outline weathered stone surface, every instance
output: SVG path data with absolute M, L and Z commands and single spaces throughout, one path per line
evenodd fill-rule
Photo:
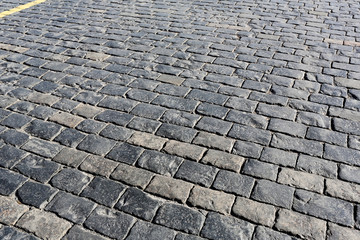
M 117 167 L 118 163 L 99 156 L 89 155 L 83 162 L 80 166 L 80 169 L 88 172 L 107 177 L 113 172 L 116 167 Z
M 14 225 L 19 218 L 26 212 L 30 209 L 28 207 L 24 205 L 20 204 L 10 197 L 0 196 L 0 223 L 6 224 L 9 225 Z
M 360 203 L 360 187 L 359 185 L 346 182 L 337 180 L 327 179 L 326 182 L 326 193 L 330 196 L 354 202 Z
M 235 141 L 231 139 L 213 134 L 204 132 L 200 132 L 195 138 L 193 141 L 193 143 L 203 146 L 216 149 L 225 151 L 230 152 Z
M 300 236 L 301 238 L 310 239 L 324 239 L 326 234 L 326 221 L 321 220 L 313 217 L 308 216 L 291 211 L 283 209 L 281 209 L 278 214 L 277 220 L 275 226 L 277 229 L 292 233 L 292 234 Z
M 63 240 L 75 240 L 80 239 L 97 240 L 106 240 L 105 238 L 99 235 L 93 233 L 75 224 L 63 238 Z
M 230 170 L 237 172 L 239 172 L 240 169 L 245 160 L 243 157 L 219 151 L 213 150 L 209 150 L 206 154 L 202 159 L 201 162 L 206 164 L 210 164 L 220 168 L 222 168 Z
M 329 225 L 328 232 L 328 239 L 331 240 L 342 239 L 355 240 L 360 238 L 360 231 L 352 229 L 339 226 L 335 224 L 330 223 Z
M 30 139 L 26 144 L 22 146 L 22 149 L 28 151 L 38 154 L 42 156 L 51 158 L 55 156 L 60 152 L 63 147 L 57 144 L 56 144 L 42 140 L 33 138 L 34 139 Z
M 73 128 L 83 120 L 83 119 L 77 116 L 65 112 L 62 112 L 55 114 L 48 119 L 50 120 L 60 124 L 68 127 Z
M 16 225 L 29 231 L 34 232 L 36 236 L 44 239 L 55 240 L 60 239 L 67 231 L 72 226 L 69 222 L 58 217 L 55 214 L 46 212 L 37 209 L 33 209 L 23 215 L 19 220 Z
M 128 188 L 122 196 L 119 201 L 119 202 L 114 206 L 120 210 L 145 220 L 151 220 L 154 216 L 161 203 L 161 201 L 146 193 L 136 188 Z
M 82 191 L 81 196 L 94 200 L 96 202 L 106 206 L 112 207 L 118 199 L 120 195 L 124 191 L 125 187 L 123 184 L 104 178 L 100 177 L 95 177 L 86 188 Z
M 231 209 L 231 207 L 235 199 L 235 196 L 218 191 L 216 191 L 206 188 L 195 186 L 192 190 L 188 200 L 191 205 L 198 207 L 204 208 L 208 210 L 219 212 L 225 214 L 229 214 Z
M 343 180 L 353 182 L 359 184 L 360 184 L 360 168 L 358 167 L 350 166 L 341 164 L 340 166 L 339 173 L 339 178 Z
M 69 168 L 65 168 L 53 177 L 50 182 L 53 186 L 59 189 L 67 191 L 75 194 L 79 194 L 85 185 L 87 185 L 90 181 L 90 177 L 87 175 L 76 169 Z
M 274 148 L 270 148 L 266 147 L 262 153 L 260 159 L 263 161 L 272 163 L 283 166 L 287 166 L 294 167 L 296 163 L 297 158 L 297 154 L 292 152 L 285 151 Z
M 167 152 L 167 153 L 176 155 L 182 157 L 192 159 L 196 161 L 200 160 L 203 155 L 206 151 L 206 148 L 201 147 L 193 144 L 184 143 L 172 140 L 170 140 L 166 145 L 163 150 Z
M 181 165 L 175 176 L 177 178 L 178 178 L 201 185 L 208 187 L 211 185 L 214 179 L 217 172 L 217 169 L 211 166 L 209 166 L 191 161 L 185 160 Z
M 250 239 L 253 233 L 254 229 L 254 225 L 239 219 L 233 218 L 235 217 L 225 216 L 215 213 L 209 213 L 206 219 L 205 224 L 201 232 L 201 236 L 212 239 L 227 239 L 231 240 Z
M 233 214 L 236 216 L 247 219 L 253 222 L 259 223 L 259 224 L 271 227 L 274 223 L 275 219 L 276 208 L 275 207 L 271 205 L 265 204 L 248 199 L 247 198 L 237 197 L 234 205 L 232 209 Z
M 292 188 L 287 186 L 268 181 L 269 180 L 259 180 L 252 193 L 251 198 L 260 201 L 271 204 L 277 206 L 283 207 L 289 209 L 291 206 L 295 189 Z
M 184 203 L 188 197 L 191 189 L 193 186 L 192 184 L 179 180 L 178 180 L 168 177 L 161 176 L 157 175 L 153 179 L 148 186 L 147 185 L 146 191 L 162 196 L 167 198 L 172 199 L 183 202 Z
M 269 239 L 293 240 L 297 239 L 297 238 L 290 236 L 286 234 L 275 231 L 269 228 L 264 227 L 262 226 L 258 226 L 255 231 L 253 238 L 253 240 L 262 240 Z
M 0 166 L 9 168 L 13 166 L 16 162 L 22 159 L 26 154 L 26 152 L 10 145 L 5 145 L 1 148 L 0 149 Z
M 293 207 L 296 211 L 313 216 L 348 226 L 352 226 L 354 224 L 353 213 L 353 206 L 348 202 L 334 198 L 329 197 L 306 191 L 302 190 L 296 190 L 294 197 Z
M 336 146 L 327 144 L 325 144 L 325 147 L 324 158 L 344 163 L 360 166 L 360 151 L 343 147 Z
M 301 154 L 298 159 L 297 166 L 296 164 L 296 169 L 303 170 L 313 174 L 320 175 L 325 177 L 334 178 L 337 176 L 337 164 L 334 162 L 330 161 Z
M 104 155 L 110 151 L 114 146 L 116 143 L 117 142 L 95 135 L 88 135 L 78 146 L 77 148 L 94 154 L 100 155 Z
M 164 145 L 167 141 L 167 139 L 165 138 L 159 137 L 148 133 L 140 132 L 135 132 L 131 137 L 131 138 L 126 141 L 130 143 L 131 144 L 138 145 L 143 147 L 152 149 L 157 150 L 161 150 Z
M 73 167 L 78 167 L 81 163 L 86 158 L 87 154 L 84 152 L 69 148 L 64 148 L 52 159 L 55 161 L 59 163 L 67 165 Z
M 126 143 L 122 143 L 122 144 L 115 146 L 106 156 L 106 157 L 119 162 L 123 162 L 129 164 L 133 164 L 139 157 L 143 152 L 144 150 L 143 148 L 131 145 Z
M 40 184 L 35 182 L 26 182 L 17 190 L 16 194 L 18 198 L 22 203 L 40 208 L 44 206 L 55 194 L 57 191 L 53 188 L 47 185 Z
M 144 187 L 148 185 L 154 174 L 146 170 L 139 168 L 134 167 L 126 164 L 120 163 L 113 173 L 111 175 L 112 178 L 118 180 L 122 181 L 133 186 L 139 187 L 143 189 Z
M 66 219 L 74 223 L 80 224 L 84 222 L 87 217 L 94 208 L 95 204 L 87 199 L 78 197 L 64 192 L 59 192 L 46 207 L 46 211 L 50 211 L 55 213 L 61 217 Z
M 323 147 L 322 143 L 316 141 L 297 138 L 290 137 L 283 134 L 275 134 L 272 139 L 271 144 L 272 147 L 280 148 L 281 149 L 297 151 L 303 153 L 304 153 L 315 156 L 322 156 L 323 151 Z
M 254 185 L 255 180 L 251 177 L 244 175 L 224 170 L 220 170 L 216 177 L 215 181 L 213 185 L 214 188 L 220 190 L 227 192 L 234 193 L 241 196 L 249 197 L 252 189 Z
M 85 222 L 84 225 L 88 228 L 109 237 L 114 238 L 119 240 L 124 238 L 130 230 L 131 226 L 135 223 L 135 219 L 129 215 L 102 207 L 97 207 L 91 214 Z
M 278 166 L 260 161 L 250 159 L 248 160 L 247 160 L 243 166 L 242 170 L 242 174 L 243 173 L 253 176 L 271 180 L 275 181 L 277 177 L 278 171 Z
M 167 176 L 173 176 L 177 170 L 180 164 L 182 163 L 183 159 L 178 157 L 167 154 L 161 153 L 156 151 L 146 150 L 141 156 L 138 161 L 137 164 L 141 167 L 160 174 Z
M 0 225 L 0 238 L 3 239 L 13 239 L 30 240 L 38 240 L 40 239 L 36 237 L 27 233 L 20 231 L 15 228 L 8 226 L 1 227 Z
M 45 182 L 49 180 L 52 176 L 54 174 L 59 170 L 60 166 L 60 165 L 51 161 L 46 160 L 43 158 L 36 155 L 30 154 L 18 163 L 15 167 L 16 169 L 26 176 L 31 177 L 31 178 L 44 183 Z
M 167 203 L 162 206 L 157 213 L 154 221 L 155 223 L 179 230 L 188 233 L 194 234 L 198 234 L 205 220 L 205 216 L 200 212 L 181 205 Z
M 12 193 L 21 185 L 26 181 L 26 178 L 23 176 L 19 174 L 9 170 L 0 168 L 0 194 L 6 196 L 11 194 Z
M 317 175 L 307 173 L 293 170 L 288 168 L 282 168 L 278 176 L 278 180 L 277 180 L 279 183 L 299 188 L 301 188 L 312 191 L 320 193 L 322 193 L 324 188 L 324 178 Z

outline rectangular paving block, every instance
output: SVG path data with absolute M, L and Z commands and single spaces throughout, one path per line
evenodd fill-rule
M 229 214 L 230 212 L 235 199 L 235 196 L 233 195 L 210 189 L 202 187 L 196 186 L 192 189 L 188 201 L 191 205 L 224 214 Z
M 54 214 L 36 209 L 33 209 L 23 215 L 19 220 L 16 225 L 28 231 L 32 232 L 37 236 L 44 239 L 54 240 L 58 240 L 64 235 L 65 235 L 68 230 L 71 226 L 71 223 L 63 219 L 58 217 Z

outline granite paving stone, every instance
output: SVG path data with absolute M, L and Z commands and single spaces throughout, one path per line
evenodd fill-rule
M 36 209 L 32 209 L 32 210 L 23 215 L 17 223 L 16 225 L 31 232 L 34 232 L 35 235 L 43 239 L 45 238 L 53 240 L 61 238 L 67 231 L 72 226 L 69 222 L 63 219 L 58 217 L 54 214 Z
M 233 218 L 235 217 L 221 215 L 217 213 L 209 213 L 206 218 L 205 224 L 201 232 L 201 236 L 211 239 L 250 239 L 254 230 L 254 225 L 239 219 Z
M 95 207 L 95 203 L 92 202 L 86 199 L 75 196 L 68 193 L 63 192 L 59 192 L 51 201 L 46 207 L 45 210 L 55 213 L 61 217 L 66 219 L 74 223 L 80 224 L 84 222 L 87 217 L 90 213 Z
M 123 184 L 97 176 L 89 183 L 81 193 L 80 196 L 82 196 L 93 200 L 96 202 L 106 206 L 112 206 L 117 200 L 122 193 L 125 188 Z
M 82 172 L 76 169 L 70 168 L 65 168 L 62 170 L 53 177 L 50 182 L 53 186 L 59 189 L 67 191 L 75 194 L 79 194 L 81 192 L 85 185 L 87 185 L 90 181 L 90 177 Z
M 124 238 L 127 234 L 132 226 L 135 222 L 135 218 L 123 213 L 102 207 L 97 207 L 91 214 L 87 219 L 84 224 L 88 228 L 109 237 L 114 238 L 119 240 Z
M 183 231 L 187 233 L 198 234 L 205 220 L 205 216 L 200 212 L 184 206 L 176 204 L 168 203 L 162 206 L 156 214 L 154 222 L 161 225 Z
M 48 181 L 59 169 L 60 165 L 51 161 L 46 160 L 42 157 L 36 156 L 38 155 L 29 154 L 29 155 L 19 162 L 15 167 L 16 171 L 17 170 L 26 176 L 43 183 Z
M 359 239 L 360 225 L 360 113 L 360 39 L 358 23 L 360 7 L 357 0 L 337 1 L 294 0 L 290 1 L 204 1 L 168 0 L 116 1 L 53 1 L 37 2 L 25 9 L 17 8 L 28 1 L 2 0 L 0 9 L 0 239 L 190 239 L 287 239 Z M 10 210 L 2 211 L 1 202 Z M 16 13 L 6 11 L 16 8 Z
M 47 185 L 42 184 L 34 182 L 27 182 L 19 188 L 16 193 L 17 196 L 20 201 L 21 202 L 27 205 L 34 206 L 38 208 L 39 208 L 48 202 L 52 196 L 56 193 L 56 189 L 53 188 Z
M 115 206 L 115 208 L 145 220 L 149 221 L 154 217 L 157 210 L 160 206 L 162 202 L 149 194 L 145 193 L 137 188 L 128 188 L 124 194 L 121 197 L 119 201 Z
M 23 214 L 29 210 L 29 207 L 25 205 L 21 204 L 17 202 L 13 199 L 9 197 L 4 196 L 0 196 L 0 206 L 1 204 L 0 211 L 0 223 L 11 225 L 14 225 L 16 222 Z

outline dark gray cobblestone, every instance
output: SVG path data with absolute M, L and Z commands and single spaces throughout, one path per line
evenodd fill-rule
M 3 0 L 0 10 L 0 238 L 33 239 L 199 239 L 359 239 L 360 153 L 360 78 L 359 63 L 360 31 L 357 23 L 360 7 L 356 0 L 319 2 L 311 0 L 297 1 L 188 1 L 108 1 L 47 1 L 4 17 L 2 12 L 30 1 Z

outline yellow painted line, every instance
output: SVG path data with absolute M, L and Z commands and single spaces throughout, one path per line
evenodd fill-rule
M 26 9 L 38 4 L 45 2 L 47 0 L 35 0 L 35 1 L 22 5 L 19 6 L 15 8 L 0 13 L 0 18 L 7 16 L 16 12 L 18 12 L 22 10 Z

